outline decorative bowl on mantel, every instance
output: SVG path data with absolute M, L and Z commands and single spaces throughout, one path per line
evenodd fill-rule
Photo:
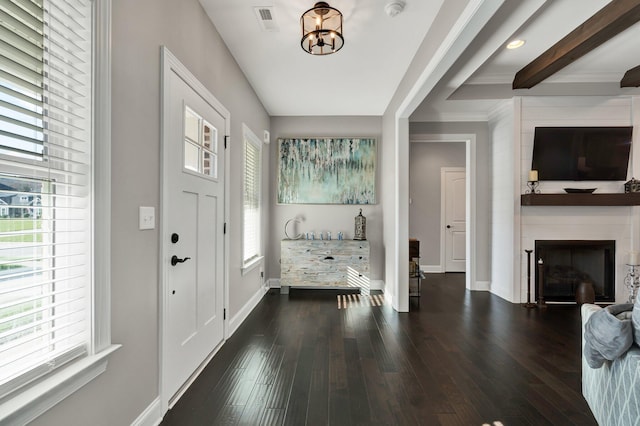
M 592 193 L 598 188 L 562 188 L 564 189 L 566 193 Z

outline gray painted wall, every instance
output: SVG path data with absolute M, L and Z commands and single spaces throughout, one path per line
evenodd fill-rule
M 361 207 L 367 220 L 367 235 L 371 248 L 371 278 L 375 280 L 383 280 L 384 268 L 382 209 L 380 202 L 380 164 L 383 160 L 381 149 L 382 122 L 380 117 L 273 117 L 271 123 L 272 128 L 270 150 L 271 163 L 270 168 L 273 172 L 270 177 L 270 220 L 271 238 L 269 242 L 269 262 L 267 270 L 267 277 L 280 278 L 280 240 L 285 238 L 284 227 L 287 220 L 296 217 L 304 217 L 304 221 L 297 225 L 298 232 L 322 232 L 331 231 L 334 237 L 338 231 L 343 231 L 349 239 L 353 238 L 354 230 L 354 219 Z M 376 188 L 378 204 L 372 205 L 277 205 L 278 138 L 297 137 L 342 137 L 373 137 L 377 139 L 378 148 Z
M 477 163 L 476 174 L 476 237 L 477 281 L 490 282 L 491 278 L 491 217 L 492 148 L 488 124 L 484 122 L 410 122 L 410 134 L 476 134 L 476 157 Z
M 440 250 L 441 220 L 441 167 L 465 167 L 466 156 L 465 151 L 465 143 L 461 142 L 432 143 L 414 142 L 410 144 L 409 173 L 409 195 L 410 199 L 409 214 L 409 236 L 420 240 L 420 265 L 440 266 Z
M 165 44 L 217 98 L 231 113 L 230 179 L 229 270 L 230 281 L 229 310 L 231 318 L 258 291 L 261 284 L 259 268 L 244 276 L 240 275 L 241 251 L 242 125 L 244 121 L 259 137 L 264 129 L 269 129 L 269 116 L 197 0 L 113 0 L 112 55 L 113 86 L 112 95 L 112 302 L 112 341 L 124 345 L 111 358 L 105 373 L 36 420 L 34 425 L 129 425 L 158 397 L 158 344 L 159 322 L 158 315 L 159 287 L 158 260 L 159 230 L 138 231 L 138 206 L 154 206 L 159 214 L 160 174 L 160 46 Z M 268 173 L 269 155 L 265 155 L 265 173 Z

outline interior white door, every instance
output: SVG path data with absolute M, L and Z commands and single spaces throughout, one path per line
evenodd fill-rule
M 466 172 L 462 169 L 443 169 L 444 195 L 445 215 L 443 223 L 445 227 L 445 272 L 465 272 L 466 256 Z
M 163 227 L 163 262 L 165 262 L 163 340 L 163 397 L 170 401 L 222 341 L 224 337 L 224 165 L 224 139 L 227 114 L 222 113 L 205 97 L 195 90 L 172 70 L 165 77 L 164 112 L 166 134 L 163 138 L 163 211 L 165 215 Z

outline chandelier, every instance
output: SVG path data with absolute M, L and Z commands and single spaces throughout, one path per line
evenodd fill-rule
M 317 2 L 314 7 L 305 12 L 301 17 L 302 36 L 301 43 L 301 47 L 308 53 L 315 55 L 326 55 L 334 53 L 341 49 L 345 43 L 342 34 L 342 13 L 325 2 Z

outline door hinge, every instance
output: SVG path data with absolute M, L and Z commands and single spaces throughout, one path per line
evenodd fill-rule
M 229 137 L 230 136 L 226 135 L 224 137 L 224 148 L 227 149 L 227 145 Z
M 223 320 L 226 320 L 226 307 L 223 311 Z
M 227 226 L 226 221 L 223 226 L 223 234 L 226 234 L 226 230 Z

